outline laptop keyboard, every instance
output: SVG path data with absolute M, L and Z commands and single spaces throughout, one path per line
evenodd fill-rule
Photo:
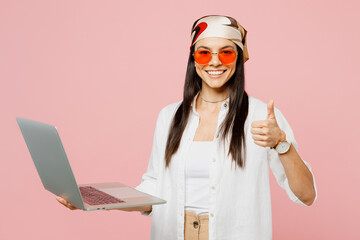
M 99 205 L 106 204 L 119 203 L 126 202 L 122 200 L 114 197 L 93 187 L 89 186 L 85 186 L 83 187 L 79 187 L 80 191 L 81 194 L 84 202 L 90 205 Z

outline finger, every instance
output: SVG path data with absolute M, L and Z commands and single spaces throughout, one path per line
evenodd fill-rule
M 270 100 L 267 105 L 267 112 L 268 112 L 267 116 L 267 120 L 274 119 L 275 119 L 274 106 L 274 100 Z
M 74 210 L 79 209 L 75 206 L 70 204 L 68 207 L 70 210 Z
M 70 210 L 74 210 L 78 209 L 78 208 L 70 203 L 68 203 L 67 206 Z
M 263 147 L 267 147 L 267 143 L 263 141 L 259 141 L 255 140 L 254 143 L 258 145 Z
M 266 135 L 266 133 L 265 128 L 251 128 L 250 132 L 253 134 L 258 135 Z
M 255 140 L 260 141 L 268 141 L 269 139 L 269 137 L 264 135 L 254 135 L 251 137 Z
M 64 199 L 60 197 L 57 197 L 56 200 L 66 207 L 72 210 L 78 209 L 77 207 L 68 202 Z
M 60 197 L 57 197 L 56 200 L 62 204 L 66 206 L 67 206 L 67 204 L 68 202 L 64 199 Z
M 266 127 L 267 127 L 269 123 L 268 120 L 260 120 L 258 121 L 253 121 L 251 125 L 251 127 L 255 128 Z

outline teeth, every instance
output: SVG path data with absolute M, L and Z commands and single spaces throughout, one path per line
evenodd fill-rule
M 217 75 L 222 74 L 225 70 L 221 71 L 206 71 L 210 74 L 213 75 Z

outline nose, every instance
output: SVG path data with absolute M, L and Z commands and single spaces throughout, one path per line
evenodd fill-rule
M 212 57 L 209 63 L 209 65 L 216 66 L 221 65 L 222 63 L 219 58 L 218 55 L 218 53 L 211 53 L 212 55 Z

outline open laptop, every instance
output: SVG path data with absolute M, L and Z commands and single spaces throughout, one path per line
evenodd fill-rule
M 57 130 L 55 126 L 36 121 L 17 117 L 17 121 L 38 173 L 43 184 L 46 189 L 54 194 L 63 198 L 80 209 L 88 211 L 90 210 L 109 209 L 133 207 L 159 204 L 163 204 L 167 201 L 139 191 L 122 183 L 114 182 L 86 184 L 78 185 L 75 179 Z

